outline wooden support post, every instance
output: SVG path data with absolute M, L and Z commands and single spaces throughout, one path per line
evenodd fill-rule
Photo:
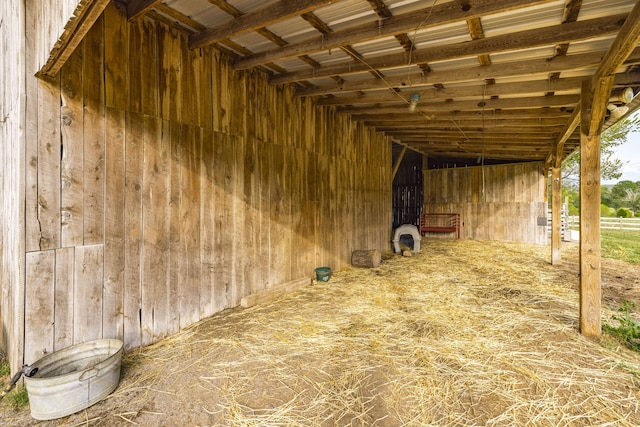
M 422 191 L 423 197 L 421 202 L 422 204 L 420 212 L 425 212 L 427 188 L 427 183 L 428 161 L 428 155 L 424 154 L 422 156 Z
M 405 145 L 404 145 L 394 165 L 393 164 L 392 177 L 392 182 L 395 177 L 398 171 L 405 154 L 407 150 L 407 146 Z
M 561 168 L 553 166 L 552 169 L 552 218 L 551 241 L 552 255 L 551 259 L 552 265 L 557 265 L 561 264 L 561 237 L 562 205 L 561 182 Z
M 593 81 L 585 81 L 582 86 L 581 107 L 580 142 L 580 331 L 585 336 L 597 338 L 601 336 L 601 259 L 600 236 L 600 198 L 601 194 L 600 183 L 601 170 L 600 159 L 601 143 L 600 136 L 608 98 L 610 94 L 613 81 L 612 76 Z

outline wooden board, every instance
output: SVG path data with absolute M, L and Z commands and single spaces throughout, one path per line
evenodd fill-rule
M 32 363 L 39 359 L 43 356 L 54 351 L 54 303 L 55 281 L 55 250 L 32 252 L 26 254 L 25 309 L 25 317 L 24 356 L 25 362 Z
M 144 156 L 143 169 L 143 203 L 142 207 L 143 229 L 142 233 L 144 245 L 143 252 L 141 310 L 142 344 L 148 344 L 167 334 L 167 324 L 169 313 L 167 285 L 168 281 L 169 239 L 169 204 L 168 193 L 170 172 L 168 134 L 167 122 L 150 117 L 144 117 L 143 152 Z
M 351 249 L 389 244 L 390 144 L 386 138 L 327 108 L 318 108 L 311 99 L 298 99 L 292 88 L 270 86 L 267 77 L 257 72 L 235 73 L 229 60 L 210 49 L 186 50 L 186 36 L 148 18 L 126 23 L 118 5 L 110 5 L 59 75 L 61 80 L 27 81 L 27 116 L 25 154 L 25 246 L 35 254 L 54 248 L 55 267 L 50 273 L 58 285 L 53 296 L 57 326 L 50 338 L 56 347 L 100 336 L 124 337 L 126 349 L 150 343 L 195 321 L 240 303 L 242 298 L 302 277 L 311 277 L 315 267 L 329 264 L 335 269 L 349 262 Z
M 74 269 L 74 289 L 73 312 L 74 321 L 73 340 L 75 344 L 102 338 L 103 300 L 102 286 L 103 288 L 104 245 L 92 245 L 90 246 L 80 246 L 75 248 Z
M 37 220 L 36 229 L 27 230 L 38 235 L 38 250 L 45 250 L 60 247 L 60 225 L 61 221 L 60 210 L 60 161 L 61 155 L 60 132 L 59 77 L 52 81 L 39 80 L 38 85 L 38 123 L 37 178 Z
M 213 132 L 209 129 L 201 129 L 202 150 L 200 159 L 201 163 L 200 204 L 200 282 L 199 295 L 200 317 L 202 318 L 210 316 L 215 313 L 214 288 L 215 224 L 215 207 L 210 202 L 213 198 L 215 190 L 214 175 L 214 149 Z M 173 209 L 173 196 L 172 198 L 172 211 Z
M 124 174 L 125 184 L 125 191 L 124 226 L 125 238 L 124 255 L 125 259 L 124 272 L 123 335 L 126 349 L 137 347 L 141 344 L 141 289 L 143 240 L 142 239 L 142 205 L 143 183 L 143 147 L 144 123 L 142 115 L 135 113 L 126 113 L 125 156 Z
M 105 216 L 104 273 L 103 308 L 103 338 L 123 339 L 124 322 L 123 315 L 124 311 L 125 251 L 125 176 L 121 171 L 125 170 L 126 120 L 124 111 L 112 109 L 108 107 L 106 111 L 106 156 L 105 179 L 105 210 L 111 214 Z
M 74 313 L 73 306 L 74 302 L 75 256 L 75 248 L 62 248 L 55 251 L 55 292 L 54 296 L 55 300 L 54 305 L 54 351 L 60 350 L 74 344 Z
M 83 205 L 83 241 L 85 245 L 104 243 L 104 220 L 105 134 L 104 61 L 102 54 L 104 46 L 103 33 L 103 21 L 102 17 L 88 33 L 84 42 L 83 80 L 84 106 L 84 130 Z
M 105 61 L 105 106 L 121 110 L 125 110 L 128 106 L 129 101 L 126 89 L 128 85 L 127 80 L 129 75 L 128 70 L 128 56 L 123 54 L 127 49 L 127 32 L 126 9 L 123 5 L 115 2 L 110 2 L 104 11 L 104 18 L 105 34 L 109 34 L 104 43 Z
M 84 240 L 83 222 L 84 216 L 83 190 L 84 184 L 84 176 L 83 167 L 84 163 L 83 134 L 84 123 L 83 92 L 83 44 L 71 55 L 60 73 L 61 83 L 61 136 L 62 152 L 60 164 L 61 170 L 61 246 L 68 247 L 82 245 Z
M 189 125 L 182 125 L 180 143 L 183 150 L 182 167 L 180 191 L 181 195 L 180 216 L 181 279 L 178 290 L 179 305 L 176 307 L 181 314 L 180 319 L 180 327 L 182 328 L 199 320 L 200 308 L 199 290 L 200 286 L 200 237 L 199 233 L 200 213 L 199 205 L 200 199 L 200 169 L 200 140 L 193 127 Z

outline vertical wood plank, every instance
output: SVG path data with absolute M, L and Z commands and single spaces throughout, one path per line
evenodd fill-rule
M 192 125 L 198 124 L 200 119 L 198 108 L 199 85 L 200 81 L 196 73 L 199 68 L 197 65 L 197 56 L 198 52 L 188 48 L 188 42 L 176 36 L 176 41 L 182 60 L 180 70 L 180 86 L 181 90 L 175 98 L 182 99 L 181 106 L 182 111 L 180 115 L 182 123 Z
M 276 144 L 270 144 L 269 149 L 270 177 L 269 175 L 270 189 L 270 270 L 269 276 L 271 286 L 287 282 L 288 268 L 289 246 L 289 240 L 285 226 L 287 219 L 287 204 L 285 199 L 284 152 L 283 146 Z
M 158 116 L 158 92 L 159 88 L 158 63 L 159 58 L 157 49 L 156 38 L 156 21 L 145 18 L 140 19 L 141 32 L 141 86 L 142 114 L 153 116 Z
M 38 124 L 37 185 L 38 228 L 32 231 L 38 234 L 38 250 L 52 249 L 60 247 L 60 228 L 61 224 L 60 205 L 60 160 L 61 156 L 60 137 L 60 106 L 59 77 L 51 81 L 39 80 Z
M 200 215 L 199 201 L 200 191 L 200 160 L 199 138 L 196 138 L 196 128 L 189 125 L 181 125 L 181 144 L 183 144 L 184 153 L 181 176 L 181 192 L 182 200 L 180 212 L 180 240 L 183 250 L 181 262 L 182 279 L 178 293 L 179 297 L 180 327 L 183 328 L 199 320 L 199 313 L 200 299 L 199 295 L 200 275 L 199 229 Z
M 84 176 L 83 167 L 84 163 L 83 108 L 83 47 L 82 42 L 67 61 L 60 73 L 61 79 L 61 132 L 62 144 L 61 171 L 61 244 L 64 247 L 83 245 L 83 192 Z
M 199 64 L 200 68 L 198 74 L 198 78 L 200 79 L 198 92 L 200 120 L 199 119 L 200 126 L 206 129 L 213 130 L 213 106 L 212 102 L 213 98 L 212 85 L 213 74 L 214 72 L 212 66 L 212 48 L 203 48 L 199 50 L 200 57 Z
M 100 18 L 88 33 L 84 41 L 83 82 L 84 104 L 84 158 L 83 177 L 84 193 L 83 223 L 84 245 L 104 243 L 104 186 L 105 126 L 104 67 L 104 47 L 103 18 Z
M 73 303 L 74 323 L 74 344 L 102 338 L 102 307 L 103 301 L 102 297 L 104 245 L 91 245 L 89 246 L 80 246 L 75 248 L 74 281 L 74 299 Z
M 126 136 L 124 176 L 125 182 L 125 201 L 124 218 L 125 240 L 124 252 L 125 256 L 124 271 L 124 314 L 123 333 L 125 344 L 125 348 L 130 349 L 141 345 L 141 289 L 142 225 L 143 163 L 143 145 L 144 121 L 141 114 L 129 113 L 126 116 Z
M 29 252 L 39 250 L 40 246 L 40 229 L 38 201 L 38 157 L 39 145 L 38 141 L 39 85 L 39 80 L 34 78 L 26 78 L 26 98 L 25 157 L 25 251 Z M 36 40 L 35 11 L 39 5 L 33 2 L 27 2 L 25 6 L 26 23 L 25 32 L 25 50 L 32 52 L 36 52 Z M 24 55 L 26 75 L 33 75 L 39 70 L 35 55 Z
M 181 244 L 181 218 L 182 204 L 181 180 L 184 158 L 185 157 L 183 145 L 181 141 L 181 127 L 179 123 L 171 122 L 170 134 L 171 144 L 170 180 L 169 229 L 169 260 L 168 264 L 169 272 L 169 299 L 171 306 L 169 322 L 171 331 L 176 331 L 179 329 L 181 314 L 179 310 L 179 295 L 184 278 L 183 273 L 181 269 L 185 251 Z
M 561 167 L 552 167 L 552 226 L 551 249 L 552 253 L 551 259 L 552 265 L 557 265 L 561 264 L 561 232 L 562 196 Z
M 106 113 L 106 148 L 105 209 L 108 213 L 105 217 L 104 276 L 103 307 L 103 337 L 122 339 L 124 324 L 124 306 L 125 236 L 125 177 L 122 172 L 125 168 L 125 138 L 126 120 L 124 111 L 107 108 Z
M 259 227 L 257 241 L 257 248 L 256 255 L 259 262 L 256 263 L 257 267 L 256 282 L 252 289 L 252 293 L 268 288 L 271 284 L 270 280 L 271 250 L 271 233 L 269 208 L 270 204 L 270 192 L 269 177 L 270 173 L 269 152 L 269 145 L 259 139 L 256 144 L 257 172 L 258 181 L 257 210 L 259 217 Z
M 167 269 L 169 248 L 168 243 L 169 228 L 168 223 L 169 211 L 168 188 L 169 184 L 168 179 L 170 170 L 168 164 L 169 147 L 166 122 L 152 117 L 145 116 L 144 120 L 143 151 L 144 156 L 143 167 L 143 239 L 144 243 L 143 252 L 141 313 L 142 337 L 142 345 L 153 342 L 167 333 L 168 305 L 167 282 L 168 273 Z
M 25 312 L 24 359 L 26 363 L 32 363 L 54 350 L 54 320 L 55 270 L 55 251 L 50 250 L 35 252 L 26 253 Z
M 123 110 L 127 108 L 129 101 L 126 89 L 128 86 L 127 81 L 129 73 L 128 74 L 127 35 L 127 29 L 126 10 L 124 6 L 115 2 L 109 2 L 103 13 L 104 15 L 104 27 L 105 39 L 104 43 L 105 57 L 105 99 L 107 107 Z
M 74 313 L 73 307 L 74 299 L 74 279 L 75 257 L 75 247 L 56 249 L 55 260 L 55 291 L 54 314 L 54 352 L 72 345 L 74 341 L 73 333 L 74 329 L 73 317 Z
M 213 132 L 208 128 L 201 129 L 202 151 L 201 161 L 200 212 L 201 223 L 200 232 L 200 246 L 201 276 L 199 293 L 200 297 L 200 317 L 202 318 L 210 316 L 215 313 L 215 307 L 213 294 L 214 278 L 214 259 L 215 253 L 214 249 L 215 213 L 215 206 L 213 199 L 215 188 L 214 175 Z
M 214 249 L 215 247 L 214 270 L 215 274 L 214 295 L 216 311 L 220 311 L 230 306 L 231 291 L 233 284 L 233 255 L 232 251 L 233 243 L 233 220 L 232 216 L 234 184 L 233 177 L 234 173 L 233 166 L 235 162 L 232 148 L 235 141 L 225 134 L 214 133 L 214 142 L 215 212 Z
M 128 86 L 127 90 L 128 98 L 128 111 L 139 114 L 142 110 L 142 75 L 143 71 L 142 66 L 142 24 L 140 20 L 127 25 L 128 34 L 127 38 L 128 54 Z

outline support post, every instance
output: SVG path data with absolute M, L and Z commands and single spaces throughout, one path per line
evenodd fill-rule
M 405 145 L 404 145 L 394 165 L 393 164 L 392 175 L 392 181 L 394 180 L 397 173 L 407 150 L 407 146 Z
M 554 166 L 552 170 L 552 215 L 551 242 L 552 255 L 551 258 L 552 265 L 561 265 L 561 236 L 562 214 L 561 173 L 561 168 Z
M 580 330 L 584 336 L 596 338 L 601 337 L 601 258 L 600 235 L 600 203 L 601 189 L 600 185 L 601 167 L 600 161 L 601 141 L 600 135 L 608 100 L 613 82 L 613 76 L 583 82 L 581 98 L 580 149 Z

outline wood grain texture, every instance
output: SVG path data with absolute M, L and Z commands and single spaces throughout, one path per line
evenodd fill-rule
M 125 168 L 126 130 L 126 119 L 125 112 L 107 107 L 106 113 L 105 206 L 105 212 L 110 212 L 105 218 L 104 271 L 103 302 L 103 329 L 102 338 L 123 339 L 124 319 L 125 277 L 125 238 L 125 176 L 122 172 Z
M 103 311 L 102 307 L 103 297 L 102 289 L 103 285 L 104 263 L 104 245 L 91 245 L 89 246 L 79 246 L 75 248 L 74 269 L 74 297 L 72 309 L 74 321 L 73 340 L 75 344 L 102 338 L 102 329 Z
M 537 225 L 537 217 L 546 217 L 546 206 L 543 189 L 546 181 L 543 173 L 544 165 L 540 163 L 524 163 L 520 164 L 469 167 L 460 170 L 452 169 L 425 170 L 424 212 L 437 213 L 460 213 L 462 225 L 461 238 L 513 241 L 522 241 L 538 244 L 547 244 L 546 227 Z
M 104 54 L 103 21 L 101 17 L 92 29 L 88 32 L 84 42 L 83 80 L 84 106 L 84 126 L 83 130 L 84 148 L 83 185 L 83 241 L 85 245 L 104 243 L 104 216 L 105 142 L 105 90 L 104 81 L 105 71 Z
M 83 146 L 84 142 L 83 131 L 84 124 L 83 71 L 83 46 L 81 45 L 70 57 L 60 72 L 61 80 L 61 136 L 62 152 L 60 165 L 61 171 L 61 247 L 68 247 L 82 245 L 84 240 L 83 220 L 84 216 L 83 190 L 84 184 L 84 153 Z
M 25 361 L 34 362 L 43 356 L 54 351 L 54 334 L 55 262 L 55 250 L 32 252 L 26 254 L 26 259 L 25 322 L 24 353 Z
M 34 316 L 24 336 L 57 324 L 48 334 L 46 347 L 51 349 L 104 336 L 124 338 L 126 350 L 148 344 L 226 308 L 238 306 L 243 298 L 305 277 L 310 281 L 316 266 L 329 265 L 335 270 L 349 263 L 354 247 L 376 247 L 383 251 L 389 243 L 390 140 L 309 99 L 298 98 L 292 88 L 272 87 L 260 72 L 234 72 L 231 61 L 208 47 L 194 51 L 185 48 L 186 37 L 160 22 L 144 18 L 130 23 L 112 4 L 62 70 L 59 80 L 35 80 L 26 88 L 39 99 L 26 105 L 30 109 L 27 131 L 35 138 L 25 146 L 26 235 L 40 282 L 53 286 L 47 299 L 52 321 Z

